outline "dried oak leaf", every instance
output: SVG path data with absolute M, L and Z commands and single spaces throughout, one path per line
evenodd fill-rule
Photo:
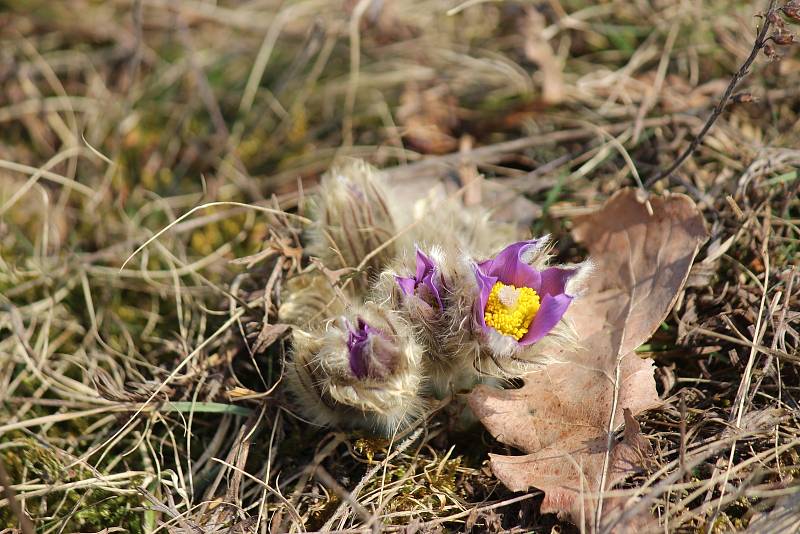
M 632 425 L 634 415 L 659 404 L 652 360 L 638 357 L 633 350 L 649 339 L 671 309 L 688 274 L 697 250 L 707 237 L 704 220 L 692 200 L 682 194 L 651 198 L 652 216 L 632 189 L 617 192 L 599 211 L 576 219 L 572 236 L 586 247 L 597 268 L 588 282 L 587 293 L 570 308 L 567 315 L 574 323 L 581 339 L 581 350 L 553 355 L 561 362 L 526 376 L 522 389 L 500 390 L 484 386 L 476 387 L 468 398 L 473 411 L 496 438 L 529 454 L 521 456 L 490 455 L 493 473 L 511 490 L 522 491 L 534 486 L 545 492 L 542 512 L 568 514 L 578 523 L 583 518 L 598 527 L 604 500 L 592 499 L 643 464 L 639 460 L 649 452 L 647 442 Z M 615 439 L 616 432 L 626 420 L 628 429 L 620 442 Z
M 252 349 L 254 354 L 259 354 L 263 352 L 290 329 L 290 325 L 286 324 L 270 324 L 264 321 L 262 325 Z
M 771 510 L 758 513 L 753 517 L 743 534 L 755 534 L 771 532 L 796 532 L 800 531 L 800 490 L 778 498 L 775 502 Z

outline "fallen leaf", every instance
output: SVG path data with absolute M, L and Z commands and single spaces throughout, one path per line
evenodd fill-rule
M 545 492 L 541 512 L 567 514 L 574 520 L 598 528 L 603 514 L 603 500 L 595 497 L 640 467 L 645 441 L 637 432 L 627 432 L 619 443 L 613 438 L 629 414 L 627 427 L 632 426 L 634 415 L 659 404 L 652 360 L 640 358 L 633 350 L 649 339 L 671 309 L 688 274 L 698 248 L 706 239 L 705 222 L 691 199 L 682 195 L 650 198 L 653 216 L 637 198 L 634 190 L 623 190 L 614 195 L 599 211 L 576 219 L 572 236 L 586 246 L 596 267 L 587 284 L 586 294 L 569 309 L 567 316 L 574 322 L 581 341 L 581 349 L 553 355 L 561 362 L 526 376 L 524 387 L 514 390 L 499 390 L 484 386 L 476 387 L 469 397 L 471 408 L 496 438 L 529 454 L 521 456 L 490 455 L 493 473 L 511 490 L 524 491 L 533 486 Z
M 270 324 L 265 321 L 262 326 L 252 350 L 254 354 L 259 354 L 266 350 L 270 346 L 291 327 L 287 324 Z
M 762 512 L 755 515 L 744 532 L 747 534 L 755 534 L 769 532 L 796 532 L 800 531 L 800 491 L 795 491 L 792 493 L 778 498 L 770 511 Z

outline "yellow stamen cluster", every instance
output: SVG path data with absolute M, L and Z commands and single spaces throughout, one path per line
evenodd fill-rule
M 527 333 L 530 325 L 540 307 L 540 299 L 535 290 L 527 287 L 516 288 L 515 286 L 496 282 L 490 292 L 484 312 L 484 319 L 486 324 L 501 333 L 512 337 L 517 340 Z

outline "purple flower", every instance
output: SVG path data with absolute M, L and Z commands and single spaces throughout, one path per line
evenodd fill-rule
M 479 296 L 474 306 L 474 319 L 484 332 L 494 330 L 517 339 L 520 345 L 531 345 L 540 340 L 551 331 L 562 318 L 573 298 L 565 293 L 566 284 L 578 270 L 554 267 L 539 271 L 521 260 L 521 256 L 525 251 L 540 244 L 538 240 L 516 242 L 505 248 L 494 258 L 477 264 L 475 273 L 479 289 Z M 487 314 L 495 312 L 491 322 L 496 326 L 487 325 Z M 522 317 L 522 324 L 513 323 Z
M 416 296 L 432 307 L 436 304 L 441 311 L 443 308 L 441 297 L 441 277 L 436 266 L 432 260 L 417 248 L 416 253 L 416 272 L 414 277 L 405 277 L 395 276 L 395 280 L 405 296 Z
M 347 345 L 349 352 L 349 365 L 354 376 L 359 379 L 370 378 L 385 378 L 393 369 L 398 356 L 397 350 L 393 347 L 390 340 L 386 334 L 380 330 L 373 327 L 359 317 L 355 328 L 348 323 L 348 334 Z

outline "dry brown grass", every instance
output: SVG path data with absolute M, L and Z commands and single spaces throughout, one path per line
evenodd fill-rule
M 0 16 L 0 458 L 19 507 L 0 499 L 0 528 L 18 528 L 20 514 L 28 514 L 37 532 L 212 532 L 501 530 L 546 532 L 558 521 L 537 511 L 538 494 L 512 495 L 494 480 L 483 464 L 488 451 L 503 450 L 478 428 L 455 428 L 460 402 L 445 402 L 415 429 L 390 441 L 313 428 L 295 416 L 281 386 L 284 341 L 253 351 L 253 335 L 273 313 L 303 223 L 270 210 L 295 210 L 336 155 L 365 157 L 411 188 L 483 173 L 488 186 L 514 190 L 528 199 L 498 212 L 559 237 L 563 258 L 580 256 L 567 237 L 571 216 L 596 206 L 611 192 L 665 170 L 688 145 L 751 50 L 762 2 L 619 1 L 459 2 L 440 0 L 331 1 L 69 0 L 63 2 L 6 0 Z M 650 510 L 668 531 L 776 531 L 775 521 L 798 521 L 800 355 L 798 351 L 800 214 L 799 47 L 776 47 L 780 60 L 760 55 L 738 91 L 756 98 L 735 98 L 673 180 L 653 187 L 688 192 L 701 206 L 713 232 L 670 319 L 644 350 L 656 359 L 665 407 L 642 417 L 643 429 L 658 450 L 658 468 L 615 491 L 643 497 L 628 513 Z M 246 262 L 231 261 L 264 251 L 267 242 L 278 250 Z M 173 222 L 123 267 L 130 254 Z

